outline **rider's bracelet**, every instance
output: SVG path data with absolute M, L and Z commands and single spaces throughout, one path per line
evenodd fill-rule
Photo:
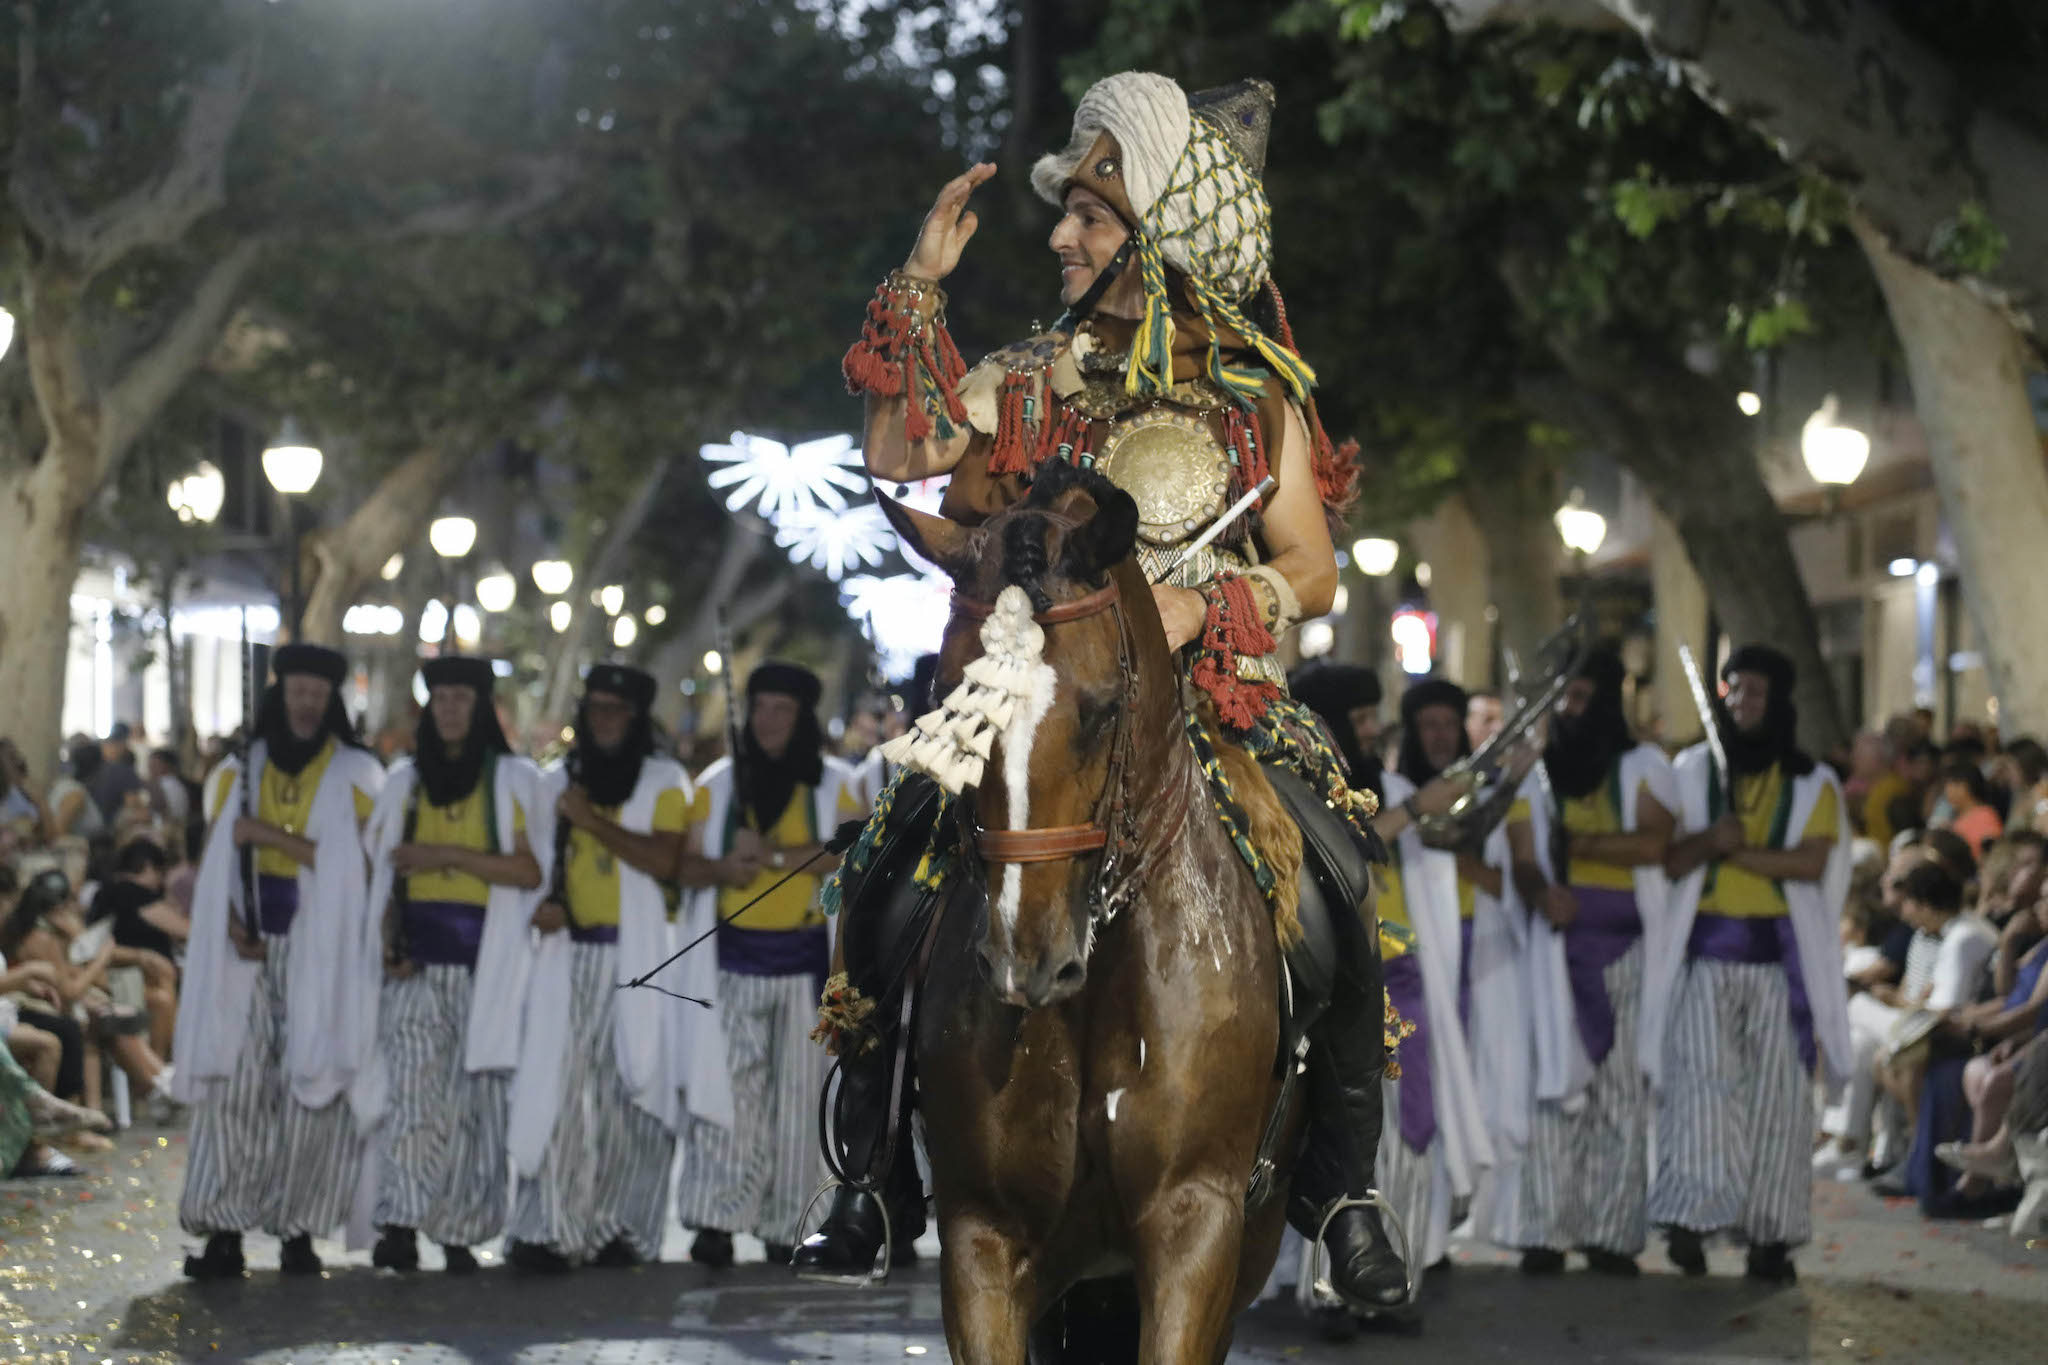
M 1285 576 L 1271 565 L 1259 565 L 1246 570 L 1244 580 L 1251 585 L 1265 625 L 1276 640 L 1301 618 L 1301 608 L 1298 596 Z
M 944 322 L 945 296 L 935 283 L 897 270 L 883 282 L 868 305 L 860 339 L 846 352 L 842 368 L 850 394 L 907 399 L 905 435 L 910 442 L 924 441 L 934 433 L 949 439 L 966 420 L 966 410 L 956 390 L 967 371 Z

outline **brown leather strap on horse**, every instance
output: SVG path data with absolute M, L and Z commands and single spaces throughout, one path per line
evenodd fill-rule
M 1120 590 L 1113 579 L 1104 587 L 1074 600 L 1056 604 L 1044 611 L 1034 614 L 1033 620 L 1041 626 L 1059 624 L 1087 618 L 1109 609 L 1120 601 Z M 963 597 L 956 593 L 952 600 L 952 609 L 958 615 L 973 619 L 986 619 L 994 610 L 993 603 Z
M 1107 832 L 1098 824 L 1086 824 L 1010 830 L 977 829 L 975 835 L 977 850 L 984 861 L 1000 864 L 1036 863 L 1058 861 L 1101 850 L 1108 842 Z

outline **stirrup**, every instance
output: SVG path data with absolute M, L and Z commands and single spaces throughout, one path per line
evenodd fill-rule
M 888 1201 L 875 1192 L 869 1196 L 874 1198 L 882 1218 L 883 1238 L 873 1266 L 867 1273 L 835 1274 L 817 1271 L 795 1270 L 796 1278 L 804 1281 L 858 1288 L 880 1287 L 886 1284 L 892 1264 L 893 1242 L 893 1224 L 888 1208 Z M 793 1230 L 791 1245 L 793 1249 L 802 1246 L 804 1228 L 812 1211 L 821 1199 L 838 1189 L 845 1187 L 860 1189 L 832 1175 L 820 1185 L 801 1210 Z
M 1411 1249 L 1407 1234 L 1391 1205 L 1379 1189 L 1369 1189 L 1363 1198 L 1341 1197 L 1333 1201 L 1325 1211 L 1315 1240 L 1311 1272 L 1311 1291 L 1318 1307 L 1337 1308 L 1368 1316 L 1398 1308 L 1412 1307 L 1417 1301 L 1419 1285 L 1414 1271 Z M 1403 1304 L 1361 1309 L 1345 1300 L 1327 1278 L 1325 1262 L 1327 1252 L 1325 1238 L 1328 1228 L 1338 1214 L 1353 1208 L 1378 1209 L 1398 1242 L 1406 1284 L 1406 1297 Z

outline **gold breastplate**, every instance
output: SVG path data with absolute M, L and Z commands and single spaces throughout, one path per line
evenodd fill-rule
M 1151 546 L 1171 546 L 1197 534 L 1228 506 L 1230 466 L 1227 452 L 1215 437 L 1205 416 L 1158 404 L 1115 423 L 1095 451 L 1095 467 L 1136 501 L 1139 517 L 1138 536 Z

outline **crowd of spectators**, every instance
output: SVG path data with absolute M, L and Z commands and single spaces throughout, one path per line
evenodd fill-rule
M 1858 878 L 1843 923 L 1856 1066 L 1844 1097 L 1824 1115 L 1814 1166 L 1840 1180 L 1868 1180 L 1880 1195 L 1915 1198 L 1927 1216 L 2008 1222 L 2015 1236 L 2034 1235 L 2048 1219 L 2048 861 L 2048 750 L 2030 738 L 2005 743 L 1975 726 L 1959 726 L 1937 747 L 1922 712 L 1860 736 L 1845 762 L 1851 811 L 1859 836 Z
M 52 782 L 38 785 L 17 743 L 0 737 L 0 1177 L 69 1175 L 80 1169 L 76 1159 L 108 1151 L 115 1116 L 169 1122 L 176 1108 L 168 1095 L 182 951 L 199 834 L 197 788 L 187 774 L 218 755 L 195 755 L 189 765 L 171 748 L 138 755 L 131 729 L 122 723 L 102 739 L 74 737 Z

